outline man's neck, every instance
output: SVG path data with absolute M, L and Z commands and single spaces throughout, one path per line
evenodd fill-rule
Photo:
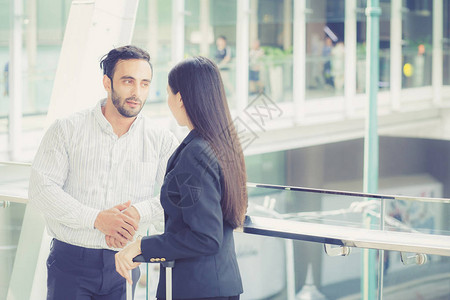
M 127 117 L 122 116 L 108 99 L 106 104 L 102 107 L 102 112 L 105 117 L 107 120 L 111 125 L 115 134 L 119 137 L 120 137 L 126 133 L 129 129 L 134 121 L 135 121 L 136 117 L 129 118 Z

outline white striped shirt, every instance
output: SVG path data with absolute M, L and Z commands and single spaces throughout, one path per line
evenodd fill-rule
M 139 234 L 146 230 L 151 223 L 162 222 L 163 212 L 158 196 L 154 197 L 155 182 L 158 188 L 162 184 L 168 159 L 179 144 L 172 132 L 157 127 L 140 113 L 127 132 L 118 139 L 111 125 L 102 114 L 101 107 L 106 102 L 102 99 L 94 109 L 77 113 L 66 119 L 58 120 L 49 128 L 43 139 L 32 164 L 29 188 L 29 203 L 42 212 L 47 222 L 47 228 L 50 235 L 59 240 L 75 245 L 91 248 L 108 248 L 103 233 L 94 228 L 94 222 L 99 212 L 130 200 L 140 214 Z

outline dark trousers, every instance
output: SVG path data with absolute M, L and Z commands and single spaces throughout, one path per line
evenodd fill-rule
M 91 249 L 72 245 L 53 239 L 50 254 L 47 260 L 47 268 L 48 272 L 47 287 L 48 287 L 47 300 L 57 300 L 61 299 L 70 300 L 126 300 L 126 284 L 125 279 L 116 272 L 114 256 L 116 252 L 111 250 L 99 249 Z M 136 284 L 140 276 L 139 268 L 133 269 L 133 296 Z

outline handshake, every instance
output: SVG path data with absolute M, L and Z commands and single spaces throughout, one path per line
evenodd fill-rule
M 114 207 L 100 212 L 95 220 L 94 227 L 106 235 L 105 236 L 106 243 L 109 247 L 116 248 L 124 248 L 130 240 L 131 242 L 137 230 L 140 219 L 140 214 L 134 206 L 131 206 L 131 201 L 128 202 L 114 206 Z

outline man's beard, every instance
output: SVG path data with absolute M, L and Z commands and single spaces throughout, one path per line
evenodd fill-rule
M 132 118 L 130 117 L 135 117 L 139 114 L 143 107 L 143 103 L 140 99 L 133 97 L 126 98 L 123 102 L 123 104 L 121 104 L 121 98 L 115 92 L 113 88 L 112 90 L 112 101 L 114 105 L 120 114 L 125 117 Z M 140 106 L 139 110 L 125 109 L 125 105 L 128 100 L 140 103 L 141 106 Z

